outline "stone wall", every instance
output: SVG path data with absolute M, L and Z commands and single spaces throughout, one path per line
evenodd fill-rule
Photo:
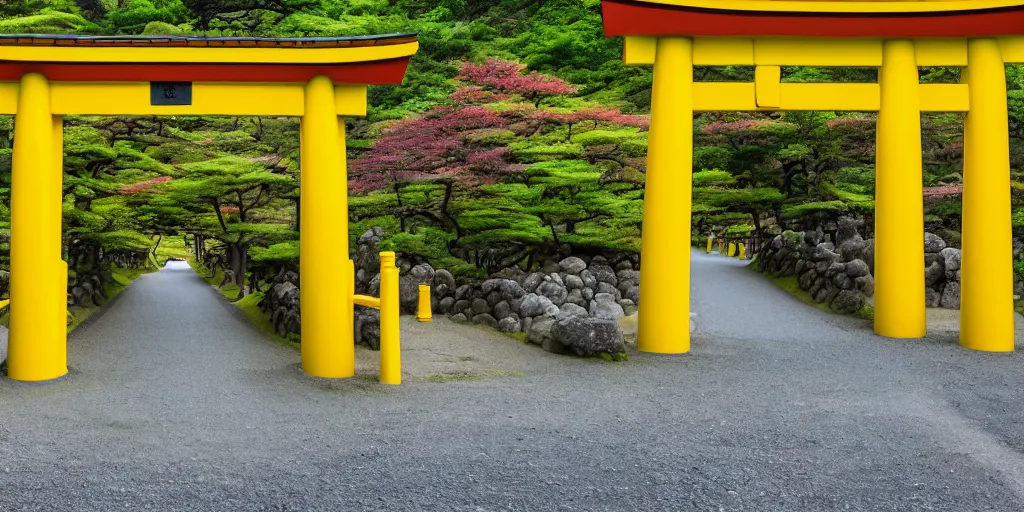
M 639 296 L 638 255 L 617 255 L 588 258 L 569 257 L 562 260 L 545 262 L 540 271 L 527 273 L 516 269 L 509 269 L 480 282 L 457 285 L 451 273 L 443 269 L 433 269 L 428 263 L 411 261 L 399 256 L 401 309 L 404 314 L 415 314 L 418 304 L 418 285 L 430 284 L 433 314 L 447 314 L 455 322 L 471 322 L 490 326 L 504 332 L 524 332 L 528 340 L 552 352 L 589 356 L 604 353 L 617 354 L 624 351 L 624 342 L 618 320 L 637 311 Z M 379 248 L 385 232 L 374 227 L 360 236 L 355 256 L 357 293 L 379 296 Z M 356 307 L 356 339 L 374 348 L 380 343 L 373 338 L 380 333 L 369 332 L 380 322 L 375 309 Z
M 867 304 L 873 304 L 874 282 L 874 239 L 862 239 L 858 231 L 864 221 L 845 217 L 839 220 L 835 242 L 821 230 L 801 232 L 787 231 L 775 237 L 758 255 L 758 265 L 762 271 L 778 276 L 797 276 L 800 289 L 808 292 L 814 300 L 840 312 L 856 312 Z M 925 262 L 926 306 L 959 309 L 960 250 L 948 247 L 939 236 L 925 232 Z

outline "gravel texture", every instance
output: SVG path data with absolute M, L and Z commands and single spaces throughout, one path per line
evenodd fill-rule
M 888 340 L 871 335 L 869 323 L 815 310 L 786 295 L 734 260 L 694 254 L 694 304 L 701 330 L 689 355 L 667 356 L 633 353 L 628 362 L 608 363 L 554 355 L 477 326 L 457 325 L 440 318 L 429 324 L 403 318 L 406 383 L 392 388 L 375 383 L 376 353 L 359 349 L 357 378 L 338 381 L 311 379 L 298 372 L 298 352 L 264 338 L 190 270 L 177 266 L 140 278 L 116 303 L 69 338 L 70 375 L 53 383 L 33 386 L 0 378 L 0 510 L 258 510 L 617 511 L 1024 510 L 1024 370 L 1020 354 L 977 353 L 960 348 L 950 332 L 915 341 Z

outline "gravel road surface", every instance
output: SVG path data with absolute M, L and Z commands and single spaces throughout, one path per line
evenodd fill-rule
M 298 370 L 298 351 L 265 338 L 188 268 L 178 264 L 139 279 L 105 312 L 69 337 L 70 375 L 53 383 L 32 385 L 0 378 L 0 510 L 148 510 L 225 511 L 229 510 L 624 511 L 1024 510 L 1024 359 L 1021 353 L 993 354 L 964 350 L 949 331 L 911 342 L 874 337 L 868 322 L 821 312 L 800 303 L 732 259 L 694 255 L 693 305 L 701 326 L 690 353 L 679 357 L 632 353 L 629 362 L 611 363 L 557 356 L 480 327 L 457 325 L 440 318 L 427 325 L 403 318 L 404 385 L 393 388 L 375 383 L 376 352 L 358 350 L 358 377 L 341 381 L 310 379 Z

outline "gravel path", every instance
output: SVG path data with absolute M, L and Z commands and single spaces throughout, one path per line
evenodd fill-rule
M 625 363 L 606 363 L 551 355 L 485 329 L 446 322 L 403 324 L 406 383 L 394 388 L 374 383 L 375 353 L 359 350 L 357 378 L 334 382 L 307 378 L 298 371 L 298 352 L 263 338 L 189 269 L 172 268 L 140 278 L 100 317 L 70 336 L 71 375 L 55 383 L 34 386 L 0 378 L 0 510 L 434 510 L 439 511 L 558 510 L 615 511 L 1024 510 L 1024 361 L 1021 354 L 985 354 L 963 350 L 948 333 L 919 341 L 893 341 L 872 336 L 868 322 L 829 315 L 805 306 L 729 259 L 694 255 L 694 305 L 703 329 L 688 356 L 635 354 Z M 436 383 L 436 375 L 454 372 L 468 379 Z

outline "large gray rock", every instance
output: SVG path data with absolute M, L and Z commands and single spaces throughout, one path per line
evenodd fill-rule
M 566 299 L 565 303 L 570 303 L 584 307 L 586 307 L 588 301 L 584 298 L 581 289 L 572 289 L 569 293 Z
M 632 300 L 628 299 L 621 299 L 617 302 L 622 308 L 626 317 L 630 316 L 638 312 L 638 308 Z
M 445 297 L 439 301 L 437 308 L 439 314 L 446 314 L 453 310 L 455 302 L 454 297 L 448 296 L 450 297 Z
M 575 257 L 569 257 L 559 261 L 559 268 L 565 273 L 573 275 L 577 275 L 588 267 L 582 259 Z
M 580 274 L 581 279 L 583 280 L 584 286 L 593 290 L 597 288 L 598 281 L 594 275 L 588 270 L 583 270 Z
M 925 300 L 926 302 L 926 307 L 940 307 L 942 295 L 941 291 L 928 287 L 927 286 L 925 290 L 926 294 Z
M 456 291 L 456 283 L 454 277 L 448 270 L 442 269 L 435 270 L 433 282 L 435 290 L 439 295 L 445 296 Z
M 604 282 L 599 282 L 598 287 L 596 291 L 598 293 L 606 293 L 614 296 L 617 300 L 622 297 L 621 293 L 618 288 L 608 283 Z
M 434 270 L 427 264 L 421 264 L 411 268 L 408 274 L 404 275 L 399 278 L 399 288 L 400 308 L 403 313 L 409 314 L 413 314 L 417 312 L 419 300 L 419 284 L 432 284 L 434 276 Z
M 579 276 L 575 275 L 567 275 L 564 280 L 566 288 L 570 291 L 583 288 L 584 284 L 582 280 Z
M 567 302 L 560 307 L 560 311 L 558 315 L 559 318 L 571 316 L 584 317 L 584 318 L 589 316 L 588 311 L 584 308 L 578 305 L 571 303 Z
M 537 294 L 548 298 L 551 302 L 557 306 L 559 306 L 564 303 L 568 295 L 568 291 L 563 284 L 559 283 L 560 278 L 557 280 L 554 279 L 546 280 L 539 285 L 536 291 Z M 557 273 L 553 276 L 557 277 Z
M 354 312 L 354 338 L 356 344 L 363 344 L 374 350 L 379 350 L 380 344 L 380 314 L 379 309 L 357 306 Z
M 623 295 L 623 297 L 632 301 L 634 304 L 639 305 L 639 301 L 640 295 L 639 290 L 639 286 L 631 286 Z
M 529 275 L 524 279 L 522 283 L 522 287 L 526 293 L 534 293 L 539 285 L 544 281 L 544 274 L 537 272 L 539 273 L 533 273 Z
M 924 235 L 924 251 L 927 253 L 937 253 L 946 248 L 946 244 L 944 240 L 938 236 L 934 234 L 926 232 Z
M 960 269 L 961 261 L 961 252 L 959 249 L 947 247 L 938 252 L 945 271 L 947 278 L 951 280 L 954 278 L 956 271 Z
M 532 343 L 541 344 L 552 339 L 552 330 L 555 324 L 555 317 L 551 316 L 540 317 L 534 318 L 527 329 L 527 340 Z
M 512 316 L 501 319 L 497 324 L 497 330 L 501 332 L 517 332 L 521 331 L 521 323 L 519 319 L 513 316 Z
M 473 300 L 471 306 L 474 314 L 482 314 L 491 312 L 490 306 L 486 300 L 477 298 Z
M 925 269 L 925 286 L 932 286 L 942 281 L 946 275 L 942 265 L 939 261 L 935 261 Z
M 960 282 L 948 282 L 944 288 L 940 304 L 942 308 L 955 309 L 960 309 Z
M 615 272 L 608 264 L 596 264 L 592 263 L 588 270 L 598 282 L 608 283 L 614 286 L 617 286 L 618 282 Z
M 525 296 L 520 306 L 520 317 L 533 317 L 548 314 L 553 315 L 558 313 L 558 306 L 556 306 L 546 297 L 531 293 Z
M 849 313 L 855 312 L 861 309 L 865 302 L 864 298 L 861 294 L 853 290 L 845 289 L 840 291 L 832 302 L 830 307 L 838 312 Z
M 865 250 L 867 246 L 867 242 L 857 236 L 857 238 L 845 241 L 838 248 L 841 259 L 843 261 L 849 262 L 850 261 L 864 258 Z
M 504 319 L 510 317 L 513 313 L 510 304 L 506 301 L 502 301 L 495 305 L 493 311 L 493 315 L 499 322 Z
M 617 321 L 593 318 L 565 317 L 559 319 L 555 322 L 551 331 L 552 337 L 574 353 L 581 356 L 594 356 L 602 353 L 615 354 L 623 352 L 625 348 L 621 330 Z
M 472 319 L 474 323 L 479 324 L 487 325 L 495 329 L 498 325 L 498 322 L 492 315 L 485 313 L 475 315 Z
M 472 300 L 473 286 L 468 284 L 463 285 L 458 287 L 455 292 L 455 298 L 457 301 L 462 300 Z
M 869 271 L 868 264 L 859 258 L 846 262 L 845 271 L 848 277 L 855 278 L 868 275 Z
M 873 296 L 874 290 L 874 283 L 872 275 L 866 275 L 854 279 L 855 285 L 858 290 L 863 294 L 868 297 Z
M 625 270 L 620 270 L 616 273 L 618 281 L 618 288 L 623 291 L 630 287 L 638 284 L 640 280 L 640 272 L 636 270 L 627 269 Z
M 616 321 L 620 318 L 624 317 L 625 313 L 621 305 L 619 305 L 613 295 L 605 293 L 597 293 L 593 302 L 591 302 L 589 312 L 590 316 L 595 318 Z

